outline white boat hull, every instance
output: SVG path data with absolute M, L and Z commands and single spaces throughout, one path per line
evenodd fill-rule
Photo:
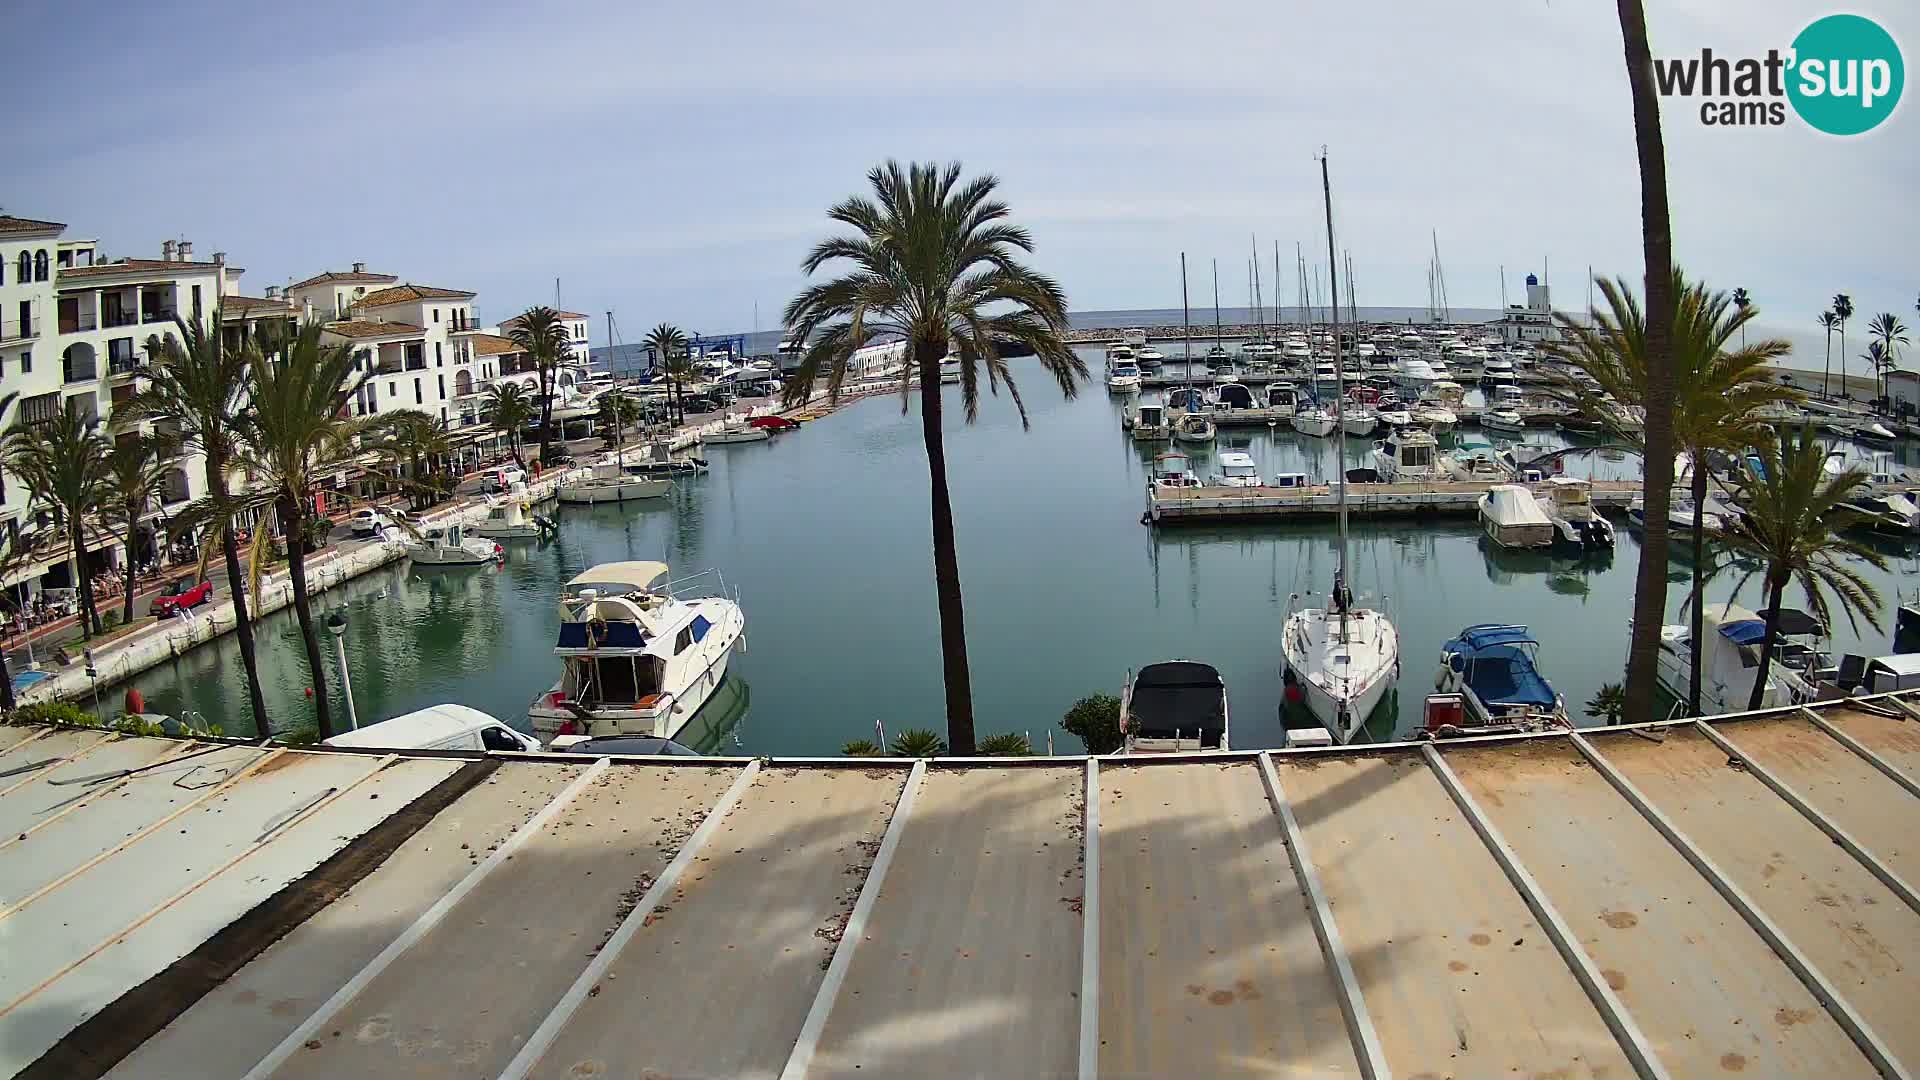
M 1364 437 L 1372 435 L 1379 425 L 1376 417 L 1369 414 L 1356 416 L 1352 415 L 1347 415 L 1342 418 L 1341 425 L 1346 434 L 1355 436 Z
M 672 490 L 671 480 L 635 477 L 616 481 L 595 480 L 572 484 L 563 484 L 558 490 L 558 498 L 561 503 L 577 505 L 592 505 L 640 500 L 665 496 Z
M 508 539 L 529 539 L 541 537 L 542 533 L 541 527 L 530 523 L 518 525 L 491 525 L 482 523 L 469 526 L 468 530 L 475 535 L 497 540 Z
M 1125 377 L 1112 377 L 1107 380 L 1107 387 L 1110 393 L 1121 394 L 1128 394 L 1138 392 L 1141 386 L 1141 379 L 1137 376 L 1127 376 Z
M 1398 673 L 1398 632 L 1382 613 L 1360 608 L 1350 614 L 1349 642 L 1337 648 L 1326 640 L 1330 627 L 1338 628 L 1338 616 L 1323 609 L 1305 609 L 1288 616 L 1283 632 L 1283 662 L 1301 691 L 1304 705 L 1326 731 L 1342 744 L 1353 741 L 1384 697 Z M 1335 655 L 1348 657 L 1344 664 L 1334 662 Z
M 1305 415 L 1297 413 L 1291 419 L 1291 426 L 1300 433 L 1317 437 L 1325 437 L 1330 435 L 1336 430 L 1337 422 L 1330 417 L 1317 415 Z
M 414 565 L 423 567 L 468 566 L 482 565 L 494 561 L 498 554 L 493 543 L 489 541 L 483 545 L 476 541 L 470 541 L 458 547 L 442 547 L 414 546 L 408 549 L 409 558 Z
M 732 653 L 744 632 L 744 615 L 735 606 L 729 618 L 709 632 L 708 639 L 717 639 L 712 649 L 713 655 L 699 675 L 673 693 L 669 708 L 648 710 L 607 708 L 586 709 L 591 718 L 584 733 L 590 735 L 643 735 L 673 740 L 689 725 L 726 679 Z M 571 710 L 549 706 L 547 702 L 552 694 L 562 691 L 563 684 L 557 680 L 551 689 L 534 701 L 527 712 L 535 733 L 543 743 L 550 742 L 565 723 L 579 719 Z

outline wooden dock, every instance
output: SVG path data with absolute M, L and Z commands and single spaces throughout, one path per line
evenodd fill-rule
M 1243 488 L 1216 486 L 1193 488 L 1152 488 L 1148 496 L 1145 520 L 1156 525 L 1333 518 L 1337 511 L 1337 498 L 1331 485 L 1324 484 L 1300 488 Z M 1349 484 L 1347 502 L 1351 517 L 1390 517 L 1469 516 L 1477 513 L 1478 500 L 1493 486 L 1490 482 L 1450 482 Z M 1639 481 L 1592 481 L 1592 502 L 1601 509 L 1623 510 L 1642 492 Z M 1535 492 L 1544 492 L 1544 485 L 1533 485 Z

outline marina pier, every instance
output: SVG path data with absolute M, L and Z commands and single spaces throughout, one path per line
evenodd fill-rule
M 1331 484 L 1289 488 L 1210 486 L 1192 488 L 1150 487 L 1145 518 L 1153 524 L 1171 525 L 1243 521 L 1310 520 L 1333 518 L 1337 513 L 1337 497 Z M 1478 502 L 1494 485 L 1488 482 L 1459 481 L 1455 482 L 1349 484 L 1347 497 L 1348 511 L 1353 517 L 1396 517 L 1471 516 L 1477 513 Z M 1637 481 L 1592 481 L 1592 503 L 1603 509 L 1622 511 L 1642 492 Z

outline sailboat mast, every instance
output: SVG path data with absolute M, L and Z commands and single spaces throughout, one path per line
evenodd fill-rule
M 1336 446 L 1338 534 L 1338 563 L 1333 602 L 1340 614 L 1339 640 L 1346 641 L 1348 634 L 1348 605 L 1344 596 L 1350 587 L 1348 583 L 1348 527 L 1347 484 L 1344 466 L 1344 415 L 1343 358 L 1338 319 L 1338 301 L 1333 222 L 1331 208 L 1330 182 L 1326 152 L 1323 147 L 1321 159 L 1329 257 L 1329 310 L 1333 342 L 1336 390 L 1335 411 L 1337 441 Z
M 1250 245 L 1252 253 L 1250 262 L 1255 300 L 1255 307 L 1257 334 L 1256 340 L 1265 340 L 1264 299 L 1261 284 L 1257 251 L 1257 239 L 1250 236 Z
M 1218 285 L 1217 258 L 1212 259 L 1213 296 L 1216 320 L 1216 330 L 1215 341 L 1216 347 L 1222 347 L 1221 313 L 1219 304 Z
M 624 476 L 624 439 L 620 423 L 620 414 L 621 398 L 616 391 L 613 401 L 613 417 L 615 429 L 616 455 L 617 466 Z M 615 356 L 614 345 L 613 312 L 609 309 L 606 313 L 608 340 L 608 370 L 611 372 Z
M 1280 328 L 1283 322 L 1283 317 L 1281 313 L 1281 288 L 1280 251 L 1277 240 L 1274 240 L 1274 269 L 1273 286 L 1275 293 L 1276 303 L 1274 313 L 1275 337 L 1281 337 Z
M 1181 252 L 1181 270 L 1183 313 L 1183 363 L 1186 370 L 1188 393 L 1188 412 L 1195 412 L 1192 388 L 1190 317 L 1188 297 L 1186 255 Z

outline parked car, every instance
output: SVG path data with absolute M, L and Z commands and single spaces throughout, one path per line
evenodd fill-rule
M 354 511 L 351 518 L 351 530 L 355 536 L 364 538 L 376 536 L 391 523 L 388 518 L 378 510 L 371 507 L 363 507 Z
M 527 479 L 526 473 L 517 466 L 508 464 L 494 467 L 483 472 L 482 489 L 486 493 L 505 492 L 511 490 L 516 483 L 525 483 Z
M 196 607 L 210 600 L 213 592 L 213 586 L 210 580 L 194 581 L 190 578 L 181 578 L 169 583 L 150 605 L 150 614 L 157 616 L 171 616 L 179 611 Z

